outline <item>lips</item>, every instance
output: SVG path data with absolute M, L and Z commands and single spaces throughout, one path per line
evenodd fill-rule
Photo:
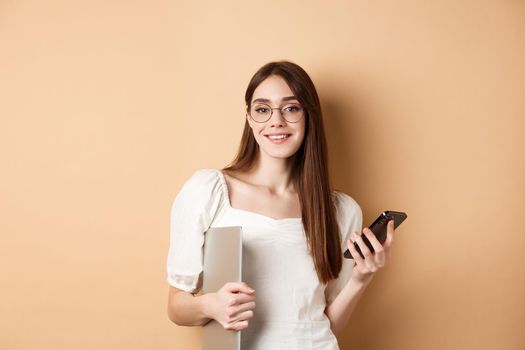
M 272 134 L 264 135 L 265 137 L 269 139 L 270 142 L 275 143 L 281 143 L 287 141 L 291 135 L 292 134 L 282 133 L 280 134 Z
M 291 134 L 272 134 L 270 135 L 265 135 L 266 137 L 271 139 L 273 140 L 277 140 L 284 139 L 288 138 Z

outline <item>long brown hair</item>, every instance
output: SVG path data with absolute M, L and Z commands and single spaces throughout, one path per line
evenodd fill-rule
M 285 80 L 296 97 L 305 110 L 305 134 L 303 142 L 299 149 L 291 158 L 291 180 L 298 194 L 301 206 L 302 222 L 304 226 L 308 246 L 319 279 L 323 284 L 332 279 L 337 278 L 342 267 L 342 253 L 339 229 L 336 217 L 336 212 L 329 180 L 327 146 L 319 97 L 312 81 L 306 72 L 297 64 L 287 61 L 269 62 L 259 69 L 250 80 L 245 95 L 245 99 L 247 110 L 251 107 L 251 102 L 255 89 L 267 78 L 272 75 L 280 76 Z M 246 171 L 252 167 L 259 151 L 259 147 L 246 120 L 237 155 L 230 164 L 222 169 L 226 171 Z

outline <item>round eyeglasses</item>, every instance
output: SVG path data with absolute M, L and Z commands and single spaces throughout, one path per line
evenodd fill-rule
M 274 109 L 280 110 L 281 114 L 286 121 L 291 123 L 295 123 L 299 121 L 304 115 L 304 110 L 301 105 L 297 104 L 288 104 L 282 107 L 278 107 L 274 108 L 268 105 L 263 103 L 257 103 L 252 105 L 248 111 L 249 116 L 256 122 L 261 123 L 267 122 L 272 116 Z

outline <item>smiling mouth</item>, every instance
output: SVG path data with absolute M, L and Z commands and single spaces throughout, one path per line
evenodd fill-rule
M 289 138 L 292 135 L 290 134 L 280 134 L 278 135 L 265 135 L 265 137 L 269 138 L 271 140 L 281 140 Z

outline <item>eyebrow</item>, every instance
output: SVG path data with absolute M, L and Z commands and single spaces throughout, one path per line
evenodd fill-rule
M 258 98 L 254 100 L 253 99 L 252 103 L 259 102 L 268 102 L 266 103 L 272 102 L 268 99 L 262 98 Z M 280 100 L 283 101 L 298 100 L 297 97 L 293 96 L 286 96 L 288 97 L 284 97 Z

